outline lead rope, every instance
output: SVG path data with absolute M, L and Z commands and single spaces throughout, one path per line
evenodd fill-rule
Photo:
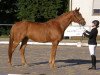
M 82 43 L 84 36 L 82 32 L 82 35 L 80 39 L 81 44 Z M 84 30 L 87 30 L 83 27 L 85 26 L 82 26 Z M 80 26 L 81 28 L 81 25 Z

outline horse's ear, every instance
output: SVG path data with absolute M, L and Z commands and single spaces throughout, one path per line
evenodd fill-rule
M 79 8 L 76 10 L 79 11 L 81 9 Z
M 75 11 L 79 11 L 80 9 L 79 7 L 78 10 L 76 6 Z
M 77 11 L 77 7 L 76 6 L 75 11 Z

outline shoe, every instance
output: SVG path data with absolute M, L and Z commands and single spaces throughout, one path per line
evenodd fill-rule
M 97 67 L 93 66 L 88 69 L 89 70 L 96 70 L 96 68 Z
M 95 55 L 91 55 L 91 60 L 92 58 L 91 63 L 92 61 L 92 67 L 91 67 L 87 70 L 96 70 L 96 56 Z

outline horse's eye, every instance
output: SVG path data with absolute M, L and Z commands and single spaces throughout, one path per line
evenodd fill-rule
M 80 11 L 78 14 L 81 15 Z
M 82 15 L 79 13 L 77 13 L 77 15 Z

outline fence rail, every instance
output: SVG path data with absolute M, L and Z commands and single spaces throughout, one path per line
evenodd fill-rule
M 12 26 L 14 24 L 0 24 L 0 26 Z

